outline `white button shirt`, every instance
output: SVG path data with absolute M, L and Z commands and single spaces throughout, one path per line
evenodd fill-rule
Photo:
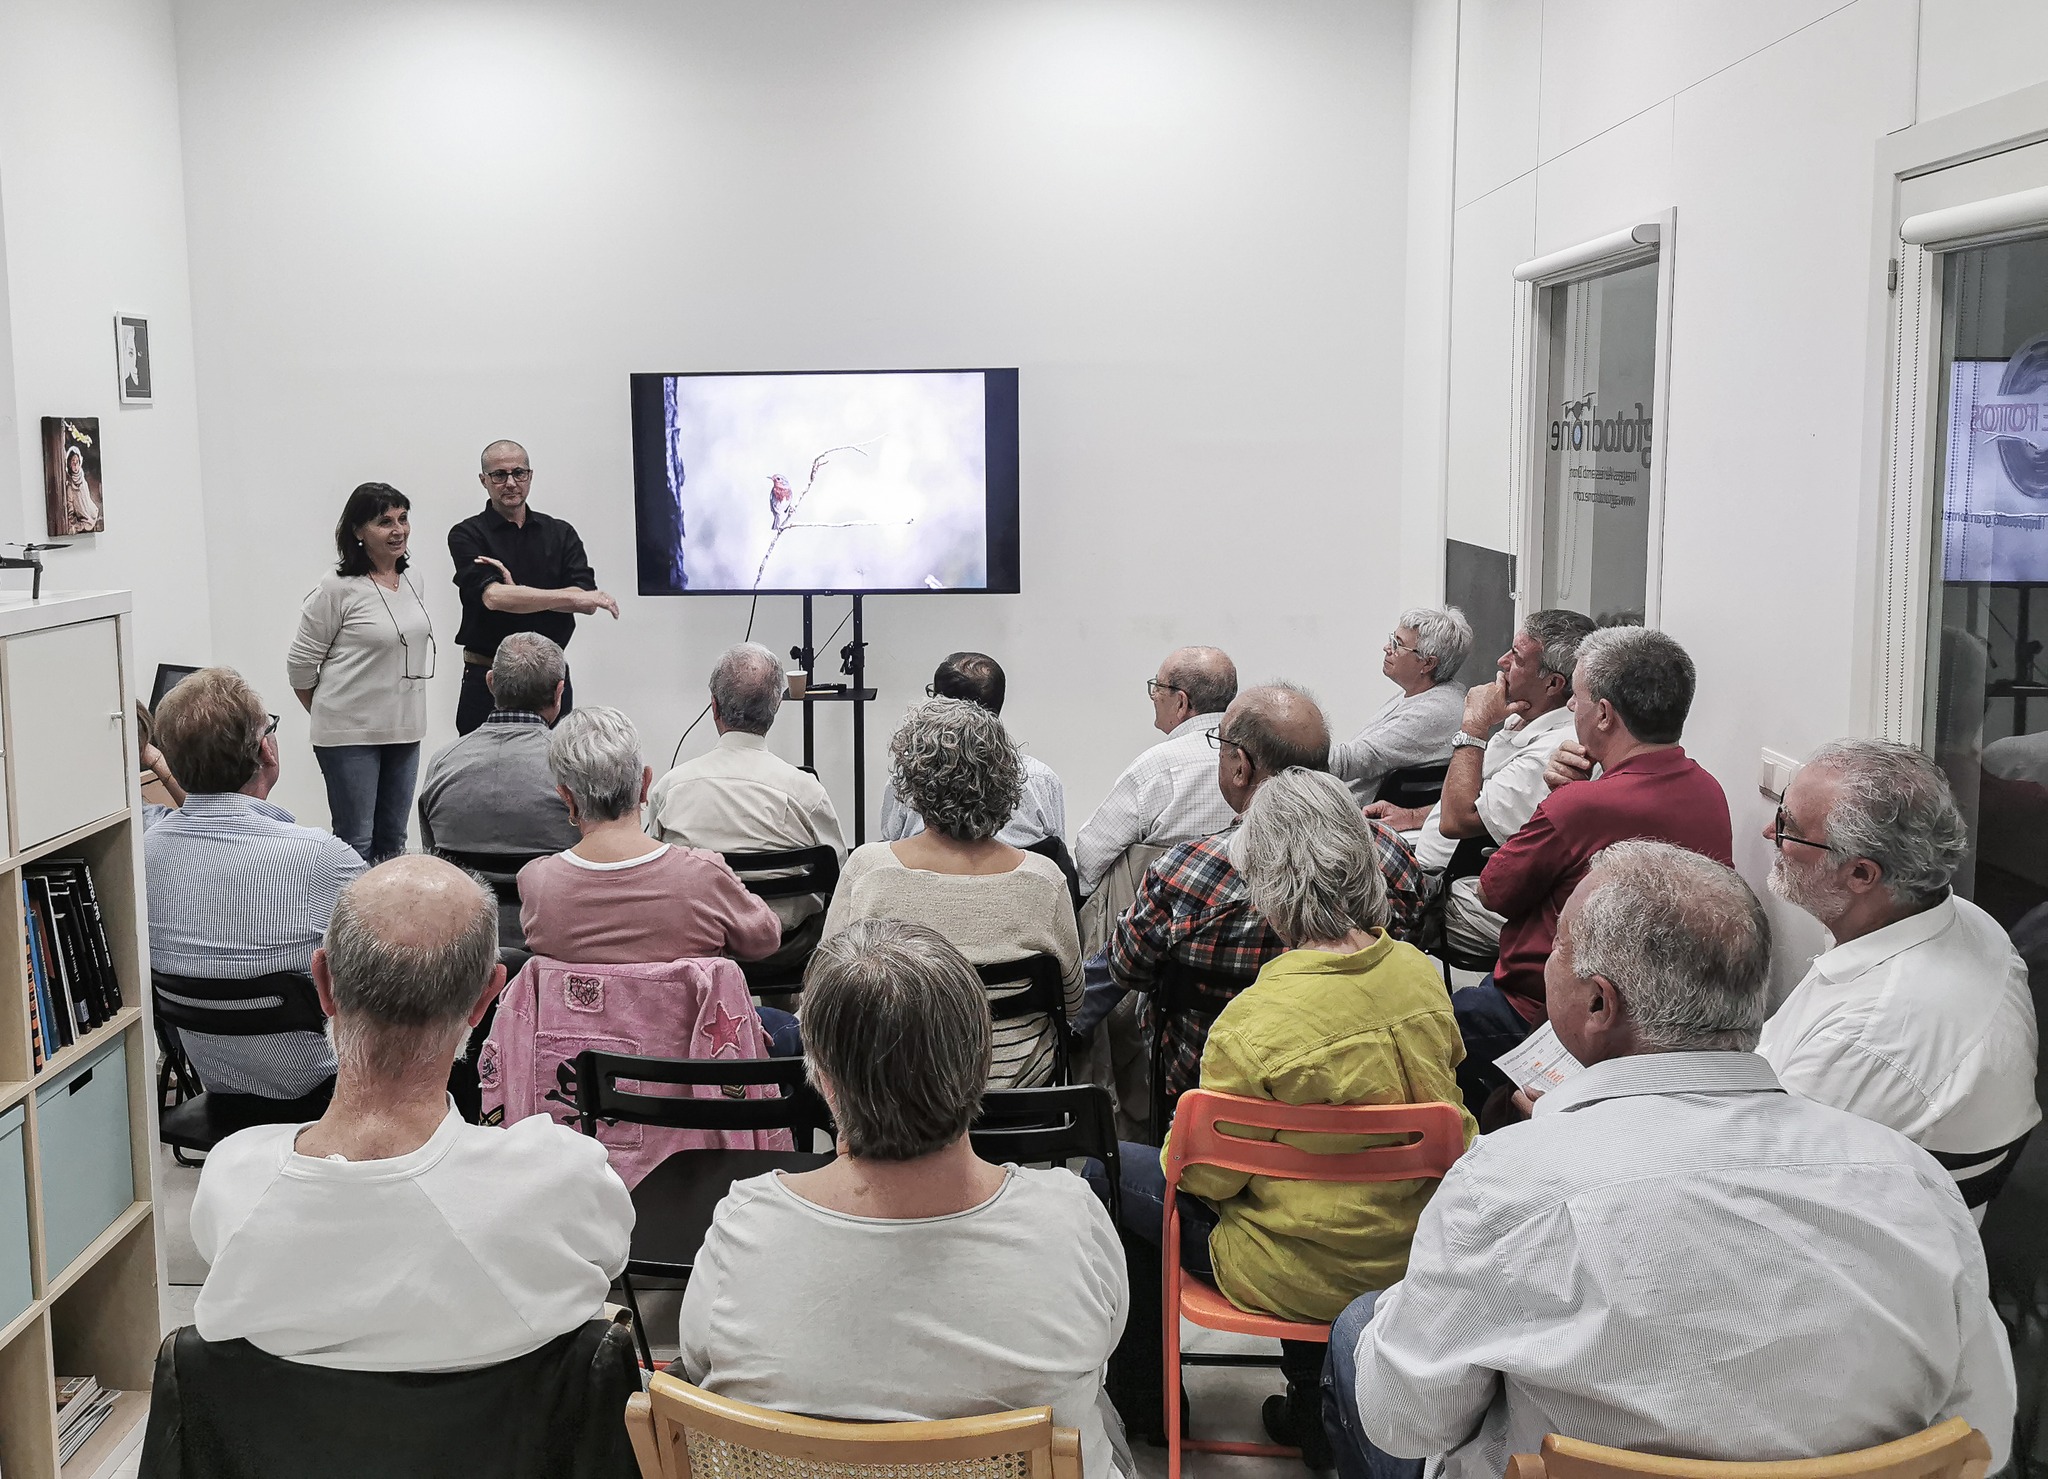
M 1022 850 L 1049 837 L 1065 840 L 1064 788 L 1058 776 L 1047 764 L 1028 754 L 1022 754 L 1023 784 L 1017 807 L 996 835 L 999 841 Z M 898 841 L 913 836 L 924 830 L 923 818 L 897 795 L 892 777 L 884 784 L 879 813 L 879 841 Z
M 1230 825 L 1235 815 L 1219 789 L 1217 753 L 1209 745 L 1205 733 L 1221 725 L 1224 715 L 1220 712 L 1193 716 L 1172 730 L 1167 738 L 1141 753 L 1119 777 L 1108 794 L 1076 836 L 1074 854 L 1082 891 L 1088 894 L 1129 846 L 1138 843 L 1163 847 L 1208 836 Z
M 1550 791 L 1542 776 L 1552 754 L 1573 732 L 1573 716 L 1568 708 L 1559 707 L 1522 724 L 1512 719 L 1488 740 L 1482 762 L 1482 785 L 1474 805 L 1493 843 L 1504 843 L 1522 828 Z M 1427 871 L 1440 872 L 1448 866 L 1458 844 L 1440 831 L 1441 803 L 1432 808 L 1419 832 L 1415 848 L 1418 863 Z
M 673 769 L 656 782 L 649 795 L 646 830 L 660 841 L 718 852 L 770 852 L 829 845 L 843 862 L 847 853 L 840 824 L 828 793 L 818 779 L 767 750 L 765 736 L 727 731 L 712 750 Z M 786 929 L 819 912 L 826 902 L 815 894 L 768 901 Z
M 1997 922 L 1974 903 L 1952 896 L 1938 905 L 1824 952 L 1766 1024 L 1758 1048 L 1789 1090 L 1890 1126 L 1932 1152 L 1967 1154 L 1998 1149 L 2025 1133 L 2043 1118 L 2035 1097 L 2037 1026 L 2026 966 Z
M 1535 1453 L 1549 1432 L 1647 1452 L 1710 1460 L 1808 1459 L 1889 1441 L 1961 1414 L 1989 1438 L 1995 1470 L 2006 1461 L 2015 1409 L 2015 1378 L 2005 1332 L 1990 1304 L 1983 1247 L 1952 1180 L 1931 1157 L 1888 1128 L 1782 1091 L 1764 1060 L 1744 1052 L 1653 1053 L 1595 1063 L 1540 1099 L 1531 1120 L 1482 1137 L 1448 1174 L 1420 1220 L 1405 1278 L 1382 1295 L 1357 1351 L 1357 1401 L 1365 1433 L 1386 1453 L 1413 1458 L 1443 1453 L 1446 1479 L 1498 1479 L 1511 1453 Z

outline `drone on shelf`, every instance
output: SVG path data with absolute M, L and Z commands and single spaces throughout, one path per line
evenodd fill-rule
M 44 569 L 40 556 L 43 551 L 68 548 L 68 544 L 56 543 L 23 543 L 17 546 L 21 553 L 17 555 L 0 554 L 0 569 L 27 569 L 33 571 L 31 601 L 40 601 L 40 585 Z

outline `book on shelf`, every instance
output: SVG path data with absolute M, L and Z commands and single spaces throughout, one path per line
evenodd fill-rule
M 121 1393 L 115 1390 L 100 1387 L 95 1378 L 59 1378 L 58 1387 L 59 1463 L 67 1462 L 111 1414 Z M 67 1399 L 64 1394 L 67 1387 L 78 1384 L 74 1395 Z
M 48 1056 L 45 1050 L 45 1013 L 39 985 L 33 923 L 27 908 L 27 892 L 24 884 L 22 889 L 24 977 L 28 1002 L 33 1071 L 40 1071 Z
M 46 994 L 56 1021 L 59 1047 L 68 1047 L 82 1034 L 84 1019 L 74 996 L 73 985 L 56 929 L 56 921 L 47 879 L 25 874 L 24 881 L 28 894 L 30 912 L 35 924 L 37 942 L 42 954 Z
M 24 927 L 30 963 L 30 991 L 38 1024 L 42 1057 L 46 1061 L 60 1051 L 69 1040 L 62 1030 L 51 989 L 51 971 L 40 923 L 31 905 L 29 884 L 24 880 L 22 884 Z
M 95 1027 L 108 1020 L 121 1010 L 118 980 L 90 866 L 81 858 L 58 858 L 31 864 L 24 870 L 27 876 L 46 880 L 67 950 L 67 962 L 74 966 L 73 975 Z

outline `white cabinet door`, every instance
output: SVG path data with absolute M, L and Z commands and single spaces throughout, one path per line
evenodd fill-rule
M 12 637 L 5 641 L 4 666 L 12 752 L 7 758 L 13 781 L 17 847 L 25 849 L 127 807 L 130 764 L 127 758 L 115 620 L 103 619 Z

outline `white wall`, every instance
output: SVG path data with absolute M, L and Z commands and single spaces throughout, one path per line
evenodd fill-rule
M 0 541 L 47 539 L 39 435 L 42 416 L 97 415 L 101 421 L 107 532 L 71 538 L 72 548 L 47 555 L 46 589 L 131 588 L 134 592 L 140 681 L 146 685 L 158 660 L 206 661 L 210 651 L 205 523 L 202 512 L 174 40 L 168 0 L 0 0 Z M 116 312 L 137 312 L 151 320 L 154 404 L 124 408 L 118 404 L 113 318 Z M 27 575 L 7 573 L 0 584 L 25 587 Z
M 1762 746 L 1799 754 L 1861 723 L 1851 694 L 1859 631 L 1873 616 L 1857 598 L 1859 572 L 1876 554 L 1857 534 L 1874 489 L 1865 477 L 1865 392 L 1871 328 L 1887 289 L 1870 251 L 1875 147 L 1885 133 L 2048 77 L 2048 13 L 2021 0 L 1728 0 L 1712 5 L 1645 5 L 1633 0 L 1461 0 L 1459 21 L 1446 519 L 1451 536 L 1510 549 L 1508 489 L 1513 266 L 1675 206 L 1674 290 L 1663 601 L 1664 625 L 1692 651 L 1702 676 L 1687 747 L 1723 781 L 1735 816 L 1737 866 L 1761 886 L 1770 848 L 1757 834 L 1769 807 L 1754 786 Z M 1781 976 L 1822 942 L 1810 919 L 1772 902 L 1783 940 Z
M 534 505 L 575 520 L 625 620 L 585 619 L 571 652 L 580 703 L 617 702 L 636 718 L 659 768 L 700 704 L 710 662 L 745 626 L 744 600 L 634 597 L 626 375 L 643 370 L 1016 365 L 1022 367 L 1024 595 L 875 599 L 869 610 L 872 672 L 884 693 L 870 740 L 872 784 L 894 719 L 948 649 L 983 647 L 1010 669 L 1012 729 L 1065 776 L 1076 824 L 1151 732 L 1142 686 L 1165 649 L 1190 640 L 1226 644 L 1249 679 L 1281 674 L 1317 685 L 1341 724 L 1357 724 L 1387 696 L 1377 647 L 1396 610 L 1409 15 L 1399 0 L 1088 0 L 534 4 L 184 0 L 177 16 L 194 293 L 201 329 L 216 652 L 288 704 L 282 661 L 298 601 L 331 556 L 330 525 L 354 482 L 382 478 L 409 492 L 442 649 L 429 748 L 450 737 L 459 661 L 443 531 L 480 504 L 474 457 L 492 437 L 521 439 L 537 466 Z M 302 719 L 287 722 L 285 804 L 324 817 Z M 845 711 L 821 710 L 821 771 L 844 809 L 852 787 Z M 784 648 L 797 636 L 795 599 L 763 599 L 755 635 Z M 795 753 L 794 712 L 777 725 L 777 747 Z

